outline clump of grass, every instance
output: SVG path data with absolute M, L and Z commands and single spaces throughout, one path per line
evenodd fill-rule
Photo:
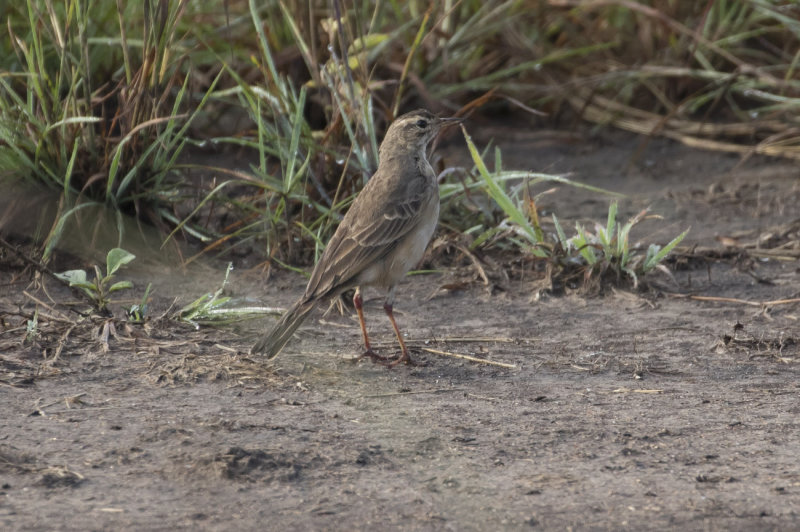
M 555 266 L 549 270 L 564 278 L 571 277 L 577 268 L 581 270 L 585 287 L 596 286 L 610 274 L 619 284 L 625 279 L 629 279 L 634 288 L 638 287 L 640 278 L 655 269 L 670 273 L 661 263 L 667 256 L 688 234 L 688 229 L 663 246 L 654 243 L 649 245 L 644 255 L 631 243 L 630 234 L 633 227 L 645 218 L 647 211 L 642 211 L 624 224 L 617 223 L 618 204 L 616 200 L 610 204 L 606 226 L 597 225 L 593 234 L 577 222 L 574 236 L 568 237 L 556 215 L 552 215 L 554 233 L 549 234 L 543 229 L 536 207 L 536 197 L 530 197 L 528 191 L 532 183 L 545 181 L 562 183 L 600 193 L 607 192 L 557 176 L 502 171 L 499 150 L 495 155 L 497 166 L 495 173 L 489 171 L 480 153 L 466 130 L 462 127 L 463 134 L 477 171 L 482 180 L 485 192 L 507 216 L 498 225 L 487 227 L 481 227 L 481 231 L 472 243 L 473 247 L 485 245 L 502 234 L 504 241 L 512 243 L 520 250 Z M 522 181 L 515 194 L 509 194 L 503 186 L 510 178 Z
M 689 233 L 688 229 L 677 236 L 664 246 L 653 243 L 648 246 L 644 255 L 630 243 L 630 230 L 645 218 L 647 210 L 641 211 L 623 224 L 617 222 L 617 202 L 613 201 L 609 208 L 606 226 L 596 225 L 594 234 L 585 229 L 580 223 L 576 223 L 575 235 L 568 239 L 554 214 L 553 219 L 556 231 L 559 252 L 556 257 L 563 267 L 579 253 L 585 262 L 584 277 L 584 284 L 596 282 L 610 272 L 619 284 L 624 276 L 631 280 L 634 288 L 638 288 L 639 278 L 657 268 L 671 276 L 669 270 L 661 263 L 684 238 Z
M 49 235 L 45 253 L 46 259 L 70 216 L 90 203 L 104 203 L 117 209 L 148 215 L 157 222 L 159 210 L 176 195 L 175 164 L 186 142 L 187 129 L 205 101 L 191 102 L 189 79 L 185 74 L 187 58 L 178 47 L 177 24 L 186 9 L 187 1 L 152 0 L 138 6 L 126 7 L 121 3 L 68 0 L 62 3 L 27 0 L 19 10 L 28 24 L 9 16 L 8 25 L 14 52 L 23 72 L 0 74 L 0 177 L 41 182 L 64 192 L 57 223 Z M 131 35 L 128 17 L 145 21 L 139 39 Z M 101 28 L 116 26 L 117 34 L 103 34 Z
M 253 177 L 246 181 L 259 189 L 257 194 L 237 203 L 246 221 L 206 246 L 209 250 L 234 237 L 240 245 L 254 238 L 265 241 L 266 252 L 275 263 L 286 265 L 303 260 L 310 246 L 318 253 L 353 194 L 373 172 L 377 164 L 377 135 L 372 95 L 363 76 L 367 55 L 379 47 L 383 36 L 373 35 L 368 39 L 353 37 L 340 12 L 321 22 L 331 29 L 330 39 L 337 39 L 338 46 L 331 46 L 327 58 L 311 52 L 316 44 L 308 42 L 299 25 L 305 8 L 298 6 L 299 11 L 281 3 L 278 12 L 270 11 L 270 6 L 250 1 L 247 5 L 259 48 L 249 57 L 250 69 L 254 64 L 260 77 L 242 75 L 242 64 L 236 59 L 219 58 L 225 72 L 235 86 L 215 92 L 213 97 L 245 110 L 255 126 L 253 134 L 214 138 L 216 144 L 233 144 L 254 150 L 259 161 L 250 168 Z M 279 71 L 275 48 L 276 35 L 293 40 L 307 68 L 307 80 L 304 84 Z M 321 107 L 323 115 L 321 123 L 313 127 L 309 119 L 309 110 Z M 219 198 L 221 186 L 205 197 L 204 202 Z
M 311 262 L 353 196 L 375 168 L 381 129 L 403 110 L 422 105 L 442 114 L 484 106 L 492 113 L 543 107 L 558 121 L 568 111 L 594 123 L 609 124 L 648 135 L 661 135 L 710 149 L 800 157 L 796 113 L 800 99 L 800 28 L 797 5 L 759 0 L 700 2 L 558 1 L 362 2 L 334 0 L 324 8 L 303 0 L 227 2 L 217 11 L 187 1 L 149 0 L 140 3 L 103 0 L 29 0 L 0 8 L 10 38 L 0 44 L 0 109 L 0 176 L 22 175 L 64 190 L 61 222 L 91 200 L 150 218 L 205 241 L 206 251 L 254 241 L 276 263 L 291 265 Z M 176 162 L 188 142 L 192 120 L 207 107 L 222 112 L 230 107 L 247 112 L 252 124 L 212 140 L 253 150 L 258 161 L 246 175 L 221 168 L 206 169 L 226 179 L 204 190 L 204 197 L 179 215 L 172 205 L 186 199 L 177 184 L 183 170 Z M 199 231 L 194 223 L 223 201 L 238 219 L 224 227 L 209 224 Z M 58 223 L 51 232 L 47 254 L 66 224 Z M 500 183 L 517 179 L 510 173 L 494 173 Z M 533 242 L 530 253 L 542 253 L 543 242 Z M 527 241 L 527 237 L 500 230 L 500 234 Z
M 568 80 L 570 90 L 550 97 L 552 101 L 564 102 L 589 121 L 614 126 L 645 135 L 663 135 L 694 147 L 750 155 L 754 153 L 800 159 L 800 137 L 797 133 L 797 112 L 800 107 L 800 72 L 797 67 L 800 59 L 800 7 L 796 3 L 768 2 L 760 0 L 659 3 L 655 6 L 619 0 L 599 3 L 563 2 L 565 9 L 576 8 L 573 19 L 563 27 L 562 33 L 583 27 L 583 37 L 594 41 L 614 38 L 618 44 L 582 67 L 573 69 Z

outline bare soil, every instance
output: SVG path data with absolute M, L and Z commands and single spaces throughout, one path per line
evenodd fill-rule
M 675 280 L 654 274 L 647 291 L 608 288 L 602 296 L 568 289 L 564 294 L 536 297 L 538 276 L 492 276 L 487 286 L 470 265 L 409 278 L 399 291 L 397 314 L 415 357 L 427 366 L 389 368 L 352 358 L 359 353 L 360 333 L 352 311 L 316 313 L 274 362 L 249 357 L 246 351 L 271 318 L 223 329 L 187 327 L 167 318 L 169 310 L 216 288 L 224 272 L 218 263 L 181 270 L 171 259 L 136 260 L 120 276 L 135 279 L 139 294 L 148 281 L 154 282 L 154 318 L 144 326 L 94 317 L 78 320 L 72 294 L 45 278 L 32 279 L 19 261 L 5 254 L 0 275 L 0 530 L 487 530 L 574 529 L 790 530 L 800 528 L 800 267 L 796 259 L 800 240 L 800 181 L 796 164 L 695 151 L 667 141 L 650 141 L 620 133 L 506 132 L 487 126 L 480 130 L 504 148 L 504 166 L 551 172 L 573 171 L 575 179 L 629 194 L 620 204 L 624 218 L 649 205 L 666 219 L 650 222 L 635 235 L 646 242 L 663 242 L 690 225 L 697 250 L 673 261 Z M 266 278 L 245 257 L 232 274 L 230 295 L 255 303 L 286 306 L 303 291 L 303 278 L 285 273 Z M 609 199 L 563 188 L 540 203 L 571 227 L 576 220 L 603 220 Z M 367 322 L 382 353 L 397 353 L 378 298 L 368 302 Z M 447 162 L 468 162 L 461 146 L 454 142 L 442 151 Z M 38 338 L 24 342 L 26 321 L 38 309 Z M 490 365 L 433 353 L 429 348 L 513 366 Z

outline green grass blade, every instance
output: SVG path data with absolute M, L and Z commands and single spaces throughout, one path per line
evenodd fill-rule
M 477 169 L 485 184 L 490 197 L 499 205 L 502 210 L 508 217 L 511 222 L 521 229 L 530 244 L 534 246 L 540 243 L 537 238 L 534 230 L 527 217 L 514 203 L 504 190 L 494 181 L 470 136 L 462 125 L 462 132 L 467 143 L 468 149 Z M 542 250 L 534 248 L 534 254 L 542 256 L 546 255 Z
M 295 165 L 300 155 L 298 149 L 301 132 L 305 123 L 303 113 L 305 109 L 306 93 L 306 88 L 302 86 L 299 99 L 293 119 L 291 137 L 289 146 L 287 166 L 284 177 L 285 187 L 283 192 L 287 193 L 292 190 L 295 177 Z
M 567 251 L 569 248 L 569 242 L 563 229 L 555 214 L 551 214 L 556 231 L 559 242 L 563 250 Z
M 687 229 L 679 235 L 657 252 L 648 257 L 643 265 L 643 271 L 646 272 L 654 268 L 686 237 L 690 229 Z
M 61 215 L 53 227 L 45 240 L 45 247 L 42 260 L 44 263 L 48 260 L 60 238 L 66 224 L 69 218 L 82 209 L 92 206 L 98 206 L 102 204 L 96 202 L 88 202 L 74 207 L 70 209 L 65 213 Z

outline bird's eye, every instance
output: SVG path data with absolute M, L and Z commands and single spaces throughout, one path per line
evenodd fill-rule
M 427 120 L 421 119 L 414 124 L 418 127 L 422 129 L 426 128 L 428 124 Z

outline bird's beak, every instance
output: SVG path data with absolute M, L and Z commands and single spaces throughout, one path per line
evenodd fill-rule
M 458 124 L 464 121 L 466 119 L 463 117 L 450 117 L 446 118 L 438 118 L 438 130 L 442 130 L 446 129 L 450 126 Z

